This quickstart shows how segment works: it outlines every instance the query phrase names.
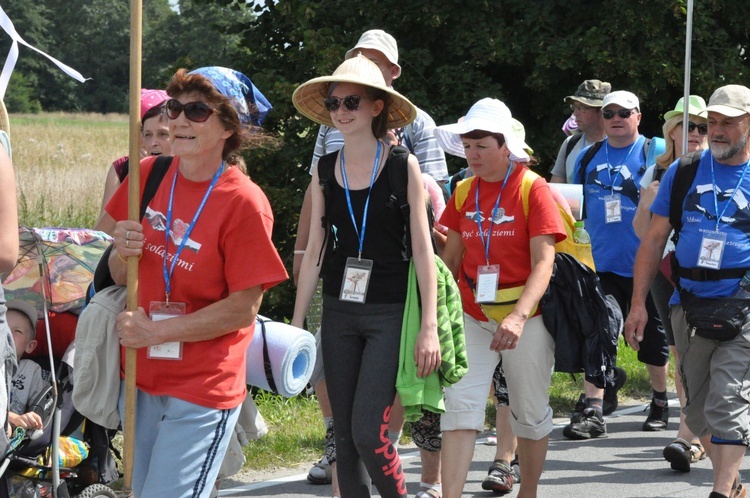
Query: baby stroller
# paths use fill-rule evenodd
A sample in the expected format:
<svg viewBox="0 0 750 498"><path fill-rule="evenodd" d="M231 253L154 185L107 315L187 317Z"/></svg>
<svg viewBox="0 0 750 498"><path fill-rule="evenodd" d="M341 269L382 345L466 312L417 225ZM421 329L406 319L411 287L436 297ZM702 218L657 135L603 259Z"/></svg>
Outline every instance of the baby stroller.
<svg viewBox="0 0 750 498"><path fill-rule="evenodd" d="M117 498L117 494L106 485L120 478L114 456L119 454L110 442L116 431L110 431L86 419L75 410L72 401L72 372L75 348L72 342L59 363L59 368L55 371L49 363L53 361L50 346L50 358L33 358L52 373L53 384L34 401L30 408L44 420L44 429L27 434L16 429L9 454L5 457L0 465L0 497L27 498L69 498L74 495L83 498Z"/></svg>

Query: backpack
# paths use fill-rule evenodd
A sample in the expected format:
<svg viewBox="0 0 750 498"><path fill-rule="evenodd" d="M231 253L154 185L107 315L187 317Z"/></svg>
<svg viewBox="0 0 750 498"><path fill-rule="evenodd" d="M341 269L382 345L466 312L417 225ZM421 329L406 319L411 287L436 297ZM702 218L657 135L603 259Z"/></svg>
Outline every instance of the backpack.
<svg viewBox="0 0 750 498"><path fill-rule="evenodd" d="M403 220L405 229L404 236L404 249L402 256L404 261L408 261L412 256L410 226L410 208L407 195L408 185L408 172L407 163L410 152L403 146L396 146L391 149L389 159L388 180L391 193L387 206L399 210ZM326 239L322 247L327 247L329 256L335 248L335 237L329 222L329 209L332 192L332 187L335 183L335 168L338 152L332 152L320 158L318 166L319 183L323 191L325 202L324 216L321 221L326 234ZM431 202L427 200L426 205L429 227L434 226L434 213ZM437 254L437 245L430 229L433 251Z"/></svg>
<svg viewBox="0 0 750 498"><path fill-rule="evenodd" d="M578 134L572 136L567 142L566 146L564 158L566 162L568 158L573 149L579 141L583 138L584 134L579 132Z"/></svg>
<svg viewBox="0 0 750 498"><path fill-rule="evenodd" d="M676 245L679 238L679 233L682 227L683 204L694 181L703 151L696 151L684 155L680 158L675 172L673 184L670 196L669 221L674 230L673 241ZM684 277L699 281L716 280L743 277L748 269L744 268L709 269L703 268L685 268L680 266L674 254L671 260L672 281L679 287L679 277Z"/></svg>
<svg viewBox="0 0 750 498"><path fill-rule="evenodd" d="M154 197L162 180L169 169L173 158L170 156L158 156L155 161L153 166L146 181L140 204L140 221L144 217L148 204ZM114 246L113 243L105 250L100 259L95 270L93 279L87 290L86 301L87 305L95 293L100 291L115 284L112 278L109 268L109 258Z"/></svg>
<svg viewBox="0 0 750 498"><path fill-rule="evenodd" d="M573 234L575 230L575 220L556 197L555 201L565 229L567 237L562 241L556 243L555 248L556 252L569 254L573 256L580 262L584 264L593 270L595 269L591 246L590 244L580 244L575 242L573 238ZM540 176L527 168L521 182L521 190L524 214L528 220L529 206L529 195L533 184ZM456 208L460 213L461 208L465 202L472 184L477 177L471 177L457 184L454 195Z"/></svg>

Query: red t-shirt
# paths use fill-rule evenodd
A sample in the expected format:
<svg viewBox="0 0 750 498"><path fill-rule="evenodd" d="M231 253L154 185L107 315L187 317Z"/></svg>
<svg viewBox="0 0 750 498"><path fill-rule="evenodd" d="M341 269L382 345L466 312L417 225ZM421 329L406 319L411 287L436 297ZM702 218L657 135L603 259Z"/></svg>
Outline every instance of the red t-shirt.
<svg viewBox="0 0 750 498"><path fill-rule="evenodd" d="M491 223L492 212L504 181L488 182L478 178L472 182L468 195L459 212L456 208L455 194L449 201L439 222L461 235L465 248L459 275L459 287L462 297L464 311L479 321L488 321L475 299L474 294L466 280L466 275L476 283L477 267L486 265L485 252L476 219L477 212L483 217L482 228L485 233L492 227L489 252L489 262L500 266L499 288L515 287L524 284L531 272L530 238L542 235L556 235L556 243L565 238L565 231L555 202L545 179L539 178L533 184L529 194L529 206L528 221L524 213L521 186L521 180L527 167L517 164L502 192L495 222ZM479 187L479 209L476 205L476 191Z"/></svg>
<svg viewBox="0 0 750 498"><path fill-rule="evenodd" d="M271 240L273 217L269 203L262 190L237 168L231 167L220 176L179 258L171 278L170 302L186 302L186 314L191 313L227 297L229 293L248 289L260 285L266 290L289 277ZM148 359L147 348L138 348L137 387L153 395L168 395L207 407L226 409L238 406L245 397L245 355L254 330L254 325L211 340L182 343L182 360ZM179 166L179 158L175 158L147 210L143 223L146 242L139 266L139 304L148 314L150 302L165 300L163 258L167 253L168 267L181 239L165 241L166 216L172 183ZM174 194L172 232L182 235L193 218L211 181L191 182L178 173ZM107 212L117 221L127 219L127 178L106 207ZM142 190L156 158L144 158L141 163L140 181Z"/></svg>

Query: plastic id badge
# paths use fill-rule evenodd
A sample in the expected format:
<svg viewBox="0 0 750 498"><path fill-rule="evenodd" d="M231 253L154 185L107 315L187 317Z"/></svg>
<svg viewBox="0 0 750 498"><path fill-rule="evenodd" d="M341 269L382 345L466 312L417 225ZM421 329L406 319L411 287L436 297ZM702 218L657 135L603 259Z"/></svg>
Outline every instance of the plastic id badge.
<svg viewBox="0 0 750 498"><path fill-rule="evenodd" d="M701 242L697 266L702 268L715 269L720 269L724 251L726 244L726 233L718 232L708 232L704 233Z"/></svg>
<svg viewBox="0 0 750 498"><path fill-rule="evenodd" d="M614 194L603 197L605 208L605 223L617 223L622 221L621 204L621 198L620 194Z"/></svg>
<svg viewBox="0 0 750 498"><path fill-rule="evenodd" d="M500 269L498 264L495 265L479 266L477 270L476 293L476 303L491 303L496 301L496 295L498 286Z"/></svg>
<svg viewBox="0 0 750 498"><path fill-rule="evenodd" d="M149 314L152 321L160 321L178 317L186 314L186 304L178 302L150 302ZM147 358L152 359L159 359L182 360L182 342L168 342L161 344L148 347Z"/></svg>
<svg viewBox="0 0 750 498"><path fill-rule="evenodd" d="M341 287L340 300L348 302L365 303L367 292L372 271L373 264L372 260L349 257L345 266L343 279Z"/></svg>

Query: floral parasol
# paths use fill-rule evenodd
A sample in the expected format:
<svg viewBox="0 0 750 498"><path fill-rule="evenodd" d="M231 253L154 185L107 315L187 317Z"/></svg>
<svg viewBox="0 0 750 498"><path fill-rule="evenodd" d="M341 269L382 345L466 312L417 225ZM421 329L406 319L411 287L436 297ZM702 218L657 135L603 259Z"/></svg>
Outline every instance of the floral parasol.
<svg viewBox="0 0 750 498"><path fill-rule="evenodd" d="M83 306L88 286L93 278L94 270L105 249L110 245L111 237L103 232L87 229L65 228L37 228L19 227L19 257L16 266L6 275L0 275L4 291L7 299L21 299L33 302L40 313L45 309L44 302L46 296L47 309L54 312L77 311Z"/></svg>

